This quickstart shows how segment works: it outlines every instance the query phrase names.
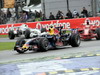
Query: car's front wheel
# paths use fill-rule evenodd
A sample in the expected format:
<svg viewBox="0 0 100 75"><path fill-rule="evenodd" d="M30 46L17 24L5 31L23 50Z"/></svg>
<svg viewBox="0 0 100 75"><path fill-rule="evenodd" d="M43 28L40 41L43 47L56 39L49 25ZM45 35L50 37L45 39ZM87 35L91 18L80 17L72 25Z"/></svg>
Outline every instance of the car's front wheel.
<svg viewBox="0 0 100 75"><path fill-rule="evenodd" d="M22 38L21 38L17 40L15 45L14 50L15 50L19 53L24 53L26 50L19 49L25 44L25 40Z"/></svg>
<svg viewBox="0 0 100 75"><path fill-rule="evenodd" d="M96 31L97 34L96 39L99 40L100 40L100 28L97 28Z"/></svg>
<svg viewBox="0 0 100 75"><path fill-rule="evenodd" d="M43 52L48 50L48 48L49 42L47 38L40 38L38 42L39 51Z"/></svg>
<svg viewBox="0 0 100 75"><path fill-rule="evenodd" d="M9 39L14 39L15 37L15 35L13 31L9 31L8 34Z"/></svg>

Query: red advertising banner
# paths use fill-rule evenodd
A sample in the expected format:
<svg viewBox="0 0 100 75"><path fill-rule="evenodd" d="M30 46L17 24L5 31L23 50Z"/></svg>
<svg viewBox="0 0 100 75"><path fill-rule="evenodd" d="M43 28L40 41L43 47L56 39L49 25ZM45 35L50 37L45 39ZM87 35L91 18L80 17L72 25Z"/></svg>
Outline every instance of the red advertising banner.
<svg viewBox="0 0 100 75"><path fill-rule="evenodd" d="M0 35L7 35L7 33L8 33L10 28L12 28L12 27L16 29L17 27L22 25L25 24L29 26L27 27L34 28L38 28L38 29L42 28L46 28L47 30L51 27L50 26L58 27L59 26L63 26L64 29L76 28L80 27L83 23L86 23L87 19L91 21L89 22L93 24L93 25L100 26L100 17L93 17L89 18L85 18L71 19L57 20L47 21L43 21L39 22L41 21L37 22L24 23L12 24L0 25Z"/></svg>

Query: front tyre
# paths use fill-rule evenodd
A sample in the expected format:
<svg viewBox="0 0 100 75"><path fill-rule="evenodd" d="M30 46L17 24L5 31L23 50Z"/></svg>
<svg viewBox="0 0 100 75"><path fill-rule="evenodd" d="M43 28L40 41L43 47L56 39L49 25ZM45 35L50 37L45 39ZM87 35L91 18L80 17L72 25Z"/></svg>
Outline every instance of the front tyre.
<svg viewBox="0 0 100 75"><path fill-rule="evenodd" d="M25 44L25 40L22 38L21 38L17 40L15 45L14 50L15 50L19 53L23 53L27 50L17 49L20 48Z"/></svg>
<svg viewBox="0 0 100 75"><path fill-rule="evenodd" d="M81 41L79 34L72 34L70 38L70 45L73 47L78 47L80 45Z"/></svg>
<svg viewBox="0 0 100 75"><path fill-rule="evenodd" d="M48 50L48 48L49 42L47 38L40 38L38 42L39 51L44 52Z"/></svg>
<svg viewBox="0 0 100 75"><path fill-rule="evenodd" d="M96 39L99 40L100 40L100 28L97 28L96 31L97 34Z"/></svg>
<svg viewBox="0 0 100 75"><path fill-rule="evenodd" d="M9 31L8 34L9 39L14 39L15 37L15 35L13 31Z"/></svg>

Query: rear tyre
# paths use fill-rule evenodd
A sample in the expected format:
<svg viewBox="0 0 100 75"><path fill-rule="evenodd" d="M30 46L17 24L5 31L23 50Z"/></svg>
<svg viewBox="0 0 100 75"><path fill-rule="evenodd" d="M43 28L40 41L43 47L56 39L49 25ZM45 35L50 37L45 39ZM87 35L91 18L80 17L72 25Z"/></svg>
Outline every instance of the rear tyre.
<svg viewBox="0 0 100 75"><path fill-rule="evenodd" d="M81 41L79 34L72 34L70 38L70 45L73 47L78 47L80 45Z"/></svg>
<svg viewBox="0 0 100 75"><path fill-rule="evenodd" d="M96 39L99 40L100 40L100 28L97 28L96 31L97 35Z"/></svg>
<svg viewBox="0 0 100 75"><path fill-rule="evenodd" d="M14 39L15 37L15 35L13 31L9 31L8 35L9 39Z"/></svg>
<svg viewBox="0 0 100 75"><path fill-rule="evenodd" d="M47 38L40 38L38 42L39 51L38 49L38 51L44 52L48 50L48 48L49 42Z"/></svg>
<svg viewBox="0 0 100 75"><path fill-rule="evenodd" d="M30 31L31 30L27 29L25 31L25 38L28 39L30 38Z"/></svg>
<svg viewBox="0 0 100 75"><path fill-rule="evenodd" d="M14 50L15 50L19 53L23 53L27 50L20 50L16 48L21 47L25 44L25 40L22 38L21 38L17 40L15 45Z"/></svg>

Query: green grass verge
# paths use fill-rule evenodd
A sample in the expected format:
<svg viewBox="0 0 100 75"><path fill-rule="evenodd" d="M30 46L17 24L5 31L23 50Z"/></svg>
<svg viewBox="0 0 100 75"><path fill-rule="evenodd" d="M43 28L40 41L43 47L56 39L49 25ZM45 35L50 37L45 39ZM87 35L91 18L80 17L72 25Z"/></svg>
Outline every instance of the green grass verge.
<svg viewBox="0 0 100 75"><path fill-rule="evenodd" d="M15 44L15 42L0 42L0 51L7 50L12 50Z"/></svg>
<svg viewBox="0 0 100 75"><path fill-rule="evenodd" d="M9 36L7 35L0 35L0 38L7 38Z"/></svg>

